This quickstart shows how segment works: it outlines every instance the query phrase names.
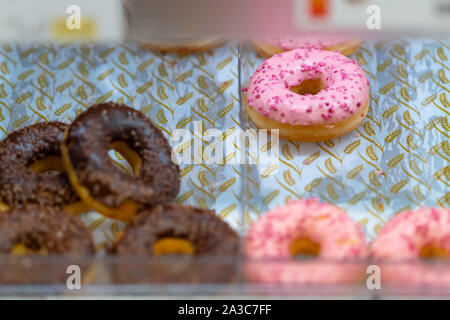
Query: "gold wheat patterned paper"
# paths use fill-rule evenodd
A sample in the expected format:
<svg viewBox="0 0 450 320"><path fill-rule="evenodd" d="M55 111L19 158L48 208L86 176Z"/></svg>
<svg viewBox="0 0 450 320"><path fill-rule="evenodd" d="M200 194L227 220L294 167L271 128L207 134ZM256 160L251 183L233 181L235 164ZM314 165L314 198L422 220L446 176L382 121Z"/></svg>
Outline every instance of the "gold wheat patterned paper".
<svg viewBox="0 0 450 320"><path fill-rule="evenodd" d="M135 44L43 45L12 44L5 43L0 46L0 139L15 130L39 121L58 120L69 123L92 104L107 101L122 102L142 111L170 138L174 130L185 128L194 134L196 130L194 123L202 124L203 129L216 128L225 132L234 131L239 125L240 115L238 85L238 45L229 44L209 52L181 56L176 54L162 55L138 48ZM182 183L177 203L215 209L218 214L239 231L242 226L240 194L242 169L238 166L181 164ZM93 231L96 244L99 251L114 239L116 233L123 227L121 223L105 218L98 214L91 212L81 216ZM120 154L111 153L115 162L125 170L129 169ZM186 145L175 149L181 155L192 146ZM203 143L199 150L194 150L193 157L197 157L203 151Z"/></svg>
<svg viewBox="0 0 450 320"><path fill-rule="evenodd" d="M396 212L424 205L449 206L450 199L449 134L448 120L450 103L449 82L449 39L410 39L381 43L368 42L353 56L364 68L371 83L371 111L361 126L355 131L341 138L314 144L283 141L280 146L279 165L223 165L181 164L182 184L177 200L181 204L212 208L238 231L244 231L260 214L291 199L314 196L343 208L362 225L369 239L373 238L384 223ZM75 116L96 102L109 101L123 102L144 112L170 138L175 129L187 129L196 137L203 130L217 128L226 136L241 128L245 129L254 126L246 121L241 125L238 86L238 54L236 45L229 44L209 52L184 56L156 54L139 48L133 44L75 45L33 45L4 43L0 47L0 139L14 130L39 121L58 120L70 123ZM92 212L81 217L92 228L99 251L112 240L123 225ZM246 47L242 53L242 85L246 84L251 74L263 60ZM192 144L188 143L174 148L180 156L192 149ZM125 170L130 170L119 154L111 153L115 162ZM198 159L208 142L204 141L191 156ZM269 143L258 147L259 155L271 151ZM238 150L227 150L223 161L232 159Z"/></svg>
<svg viewBox="0 0 450 320"><path fill-rule="evenodd" d="M449 134L450 92L450 42L448 38L408 39L385 42L366 42L351 58L358 61L367 74L371 86L370 111L359 128L343 137L318 143L301 143L282 141L280 146L279 163L276 173L271 175L264 166L250 165L246 170L248 178L245 184L247 203L243 210L247 226L265 211L293 199L311 197L318 197L321 201L331 203L347 211L363 228L370 241L391 216L401 211L421 206L450 206L450 157ZM245 48L242 53L243 87L247 84L250 76L263 61L251 48Z"/></svg>

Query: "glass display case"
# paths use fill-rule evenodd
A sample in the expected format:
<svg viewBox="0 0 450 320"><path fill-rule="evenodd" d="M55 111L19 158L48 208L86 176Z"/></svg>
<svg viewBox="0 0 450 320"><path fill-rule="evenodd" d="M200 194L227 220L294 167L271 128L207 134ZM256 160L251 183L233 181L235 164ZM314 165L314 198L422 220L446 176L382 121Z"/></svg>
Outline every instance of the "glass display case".
<svg viewBox="0 0 450 320"><path fill-rule="evenodd" d="M89 259L50 255L0 256L0 297L44 297L67 298L97 297L224 298L330 298L375 299L407 297L450 297L450 266L447 261L438 259L390 262L368 259L337 261L307 257L277 260L269 259L253 260L245 257L245 237L251 225L266 212L297 199L314 198L342 209L359 225L368 243L374 240L390 218L402 212L422 207L449 207L449 130L448 125L450 36L438 18L428 33L415 34L414 24L408 32L400 33L397 29L371 35L366 26L350 31L349 36L360 39L360 46L348 57L361 66L370 84L369 109L360 126L342 137L311 143L290 141L266 134L263 144L253 136L257 129L243 105L245 91L254 72L266 59L255 48L254 38L262 36L242 16L254 7L241 4L242 12L235 11L234 2L218 4L209 16L196 17L197 10L176 11L164 27L154 23L170 13L167 6L147 8L143 2L126 0L93 5L90 1L81 1L70 10L69 4L57 8L45 0L39 9L46 13L44 18L26 21L27 14L33 16L33 10L25 10L21 18L0 36L0 140L21 128L41 121L58 121L69 123L93 104L114 102L128 105L144 113L169 141L180 168L180 190L174 202L179 205L213 209L239 236L241 245L236 256L172 256L162 257L113 255L110 249L127 224L90 210L78 216L92 232L97 254ZM344 282L315 281L262 283L254 279L259 270L276 273L291 272L350 272L356 276ZM340 34L347 28L340 13L346 7L368 8L359 1L331 1L316 1L308 15ZM130 172L134 169L120 152L111 150L109 154L119 170ZM209 161L205 150L212 142L219 143L223 151L217 161ZM297 15L280 29L291 33L303 23L296 23ZM70 29L65 22L77 22L77 6L81 11L81 29ZM282 7L277 19L295 11ZM384 279L382 275L401 274L411 275L404 277ZM30 9L33 5L26 1L18 1L18 6ZM41 30L30 38L25 29ZM204 134L214 129L215 140ZM249 141L240 141L238 133L248 137ZM10 16L15 17L20 10L11 9ZM261 24L261 19L254 19L255 26ZM225 143L233 134L238 138ZM438 4L433 2L430 15ZM204 26L218 23L209 30ZM184 22L187 29L179 29Z"/></svg>

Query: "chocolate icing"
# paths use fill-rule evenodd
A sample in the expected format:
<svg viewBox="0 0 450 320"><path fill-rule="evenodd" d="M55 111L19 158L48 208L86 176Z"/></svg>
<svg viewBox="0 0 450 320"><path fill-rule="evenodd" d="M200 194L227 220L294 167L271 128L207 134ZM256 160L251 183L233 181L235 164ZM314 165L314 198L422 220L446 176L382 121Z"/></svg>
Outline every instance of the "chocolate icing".
<svg viewBox="0 0 450 320"><path fill-rule="evenodd" d="M140 212L124 230L112 249L110 253L115 253L121 257L113 266L112 271L113 282L130 284L137 283L181 284L214 283L227 283L236 281L239 267L237 260L239 238L229 225L215 215L213 211L187 207L165 204ZM195 249L195 259L191 255L163 256L157 256L153 254L155 243L162 238L178 238L190 241Z"/></svg>
<svg viewBox="0 0 450 320"><path fill-rule="evenodd" d="M45 249L46 254L54 254L71 256L75 257L92 255L95 253L95 249L90 231L81 220L74 216L51 207L28 206L27 208L15 209L5 212L0 213L0 253L5 254L10 254L15 245L22 244L31 249L36 250Z"/></svg>
<svg viewBox="0 0 450 320"><path fill-rule="evenodd" d="M126 200L134 201L144 207L149 207L157 203L173 201L179 190L180 178L178 166L171 161L171 148L163 134L143 113L122 104L108 103L102 103L91 107L75 119L68 131L65 143L67 147L72 165L80 184L89 190L91 197L103 204L112 207L118 207ZM108 154L112 142L123 141L132 149L138 153L142 160L142 165L138 176L130 176L123 172L114 165Z"/></svg>
<svg viewBox="0 0 450 320"><path fill-rule="evenodd" d="M120 255L134 255L138 256L153 255L153 248L156 242L162 238L169 237L179 238L187 240L193 244L195 251L194 255L212 255L229 256L237 254L239 242L239 237L232 228L212 211L189 207L166 204L157 206L152 209L140 212L136 217L124 230L123 236L118 240L113 249L114 252Z"/></svg>
<svg viewBox="0 0 450 320"><path fill-rule="evenodd" d="M60 122L42 122L21 129L12 133L0 143L0 201L5 203L11 207L19 207L30 204L60 207L77 201L78 197L69 182L65 173L61 173L54 175L37 175L28 168L32 163L48 156L60 156L60 145L65 131L68 125Z"/></svg>

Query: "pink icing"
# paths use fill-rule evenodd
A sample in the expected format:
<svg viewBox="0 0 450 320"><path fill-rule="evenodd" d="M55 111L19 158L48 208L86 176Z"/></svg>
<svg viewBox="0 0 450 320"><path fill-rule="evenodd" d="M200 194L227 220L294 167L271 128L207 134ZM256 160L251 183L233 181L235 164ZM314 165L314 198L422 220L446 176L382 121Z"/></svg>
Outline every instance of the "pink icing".
<svg viewBox="0 0 450 320"><path fill-rule="evenodd" d="M338 45L340 45L348 41L354 39L350 37L334 35L330 36L316 35L311 35L307 36L300 37L284 36L278 36L268 37L263 40L271 45L273 45L282 48L283 50L304 49L326 49Z"/></svg>
<svg viewBox="0 0 450 320"><path fill-rule="evenodd" d="M355 280L355 275L360 272L362 266L359 262L336 264L337 261L357 259L367 257L368 251L364 237L358 225L344 212L338 208L331 205L319 203L316 199L292 201L285 206L277 208L267 213L251 226L245 241L245 256L251 260L246 264L246 269L250 278L258 282L283 283L318 282L337 282ZM296 262L291 259L290 246L293 241L306 236L313 241L320 244L319 258L309 262ZM282 262L272 262L266 259L282 259ZM262 262L251 262L256 259Z"/></svg>
<svg viewBox="0 0 450 320"><path fill-rule="evenodd" d="M450 210L442 208L441 209L431 208L422 208L417 210L401 213L390 220L384 227L372 245L372 254L374 258L383 259L393 259L400 260L419 259L419 251L423 246L431 243L445 249L450 255Z"/></svg>
<svg viewBox="0 0 450 320"><path fill-rule="evenodd" d="M367 104L369 96L369 83L364 72L356 62L336 52L320 50L297 49L276 55L263 62L252 76L247 91L247 98L249 106L263 115L280 122L295 125L314 125L333 124L343 121L359 112L362 106ZM312 80L320 79L325 88L315 95L303 95L296 94L289 89L298 85L303 81L308 79Z"/></svg>
<svg viewBox="0 0 450 320"><path fill-rule="evenodd" d="M381 264L382 268L382 281L389 283L417 285L422 284L433 285L450 285L450 264L446 261L436 261L436 265L423 263L420 259L420 250L425 245L431 245L438 246L450 254L450 210L443 208L421 208L414 211L405 212L398 215L391 219L384 227L372 245L371 250L371 254L375 260L387 262Z"/></svg>

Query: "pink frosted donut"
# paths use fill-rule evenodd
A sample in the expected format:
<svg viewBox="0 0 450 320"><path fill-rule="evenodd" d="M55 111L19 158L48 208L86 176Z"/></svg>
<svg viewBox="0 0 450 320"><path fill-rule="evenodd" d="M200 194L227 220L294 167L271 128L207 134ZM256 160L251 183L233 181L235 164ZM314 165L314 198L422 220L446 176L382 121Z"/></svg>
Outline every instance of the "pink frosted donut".
<svg viewBox="0 0 450 320"><path fill-rule="evenodd" d="M371 254L375 261L380 262L381 270L382 284L422 285L445 286L450 285L450 263L446 262L432 261L426 262L423 258L450 258L450 210L443 208L421 208L416 210L402 213L392 218L383 228L371 246Z"/></svg>
<svg viewBox="0 0 450 320"><path fill-rule="evenodd" d="M361 40L346 36L336 35L311 35L307 36L301 36L297 37L289 36L280 36L266 37L260 41L254 41L254 47L259 53L265 57L269 57L275 54L295 49L317 49L334 51L338 51L344 55L350 55L358 49L361 43Z"/></svg>
<svg viewBox="0 0 450 320"><path fill-rule="evenodd" d="M252 281L260 283L301 284L308 283L318 284L341 283L355 281L363 274L364 266L359 260L367 256L368 250L364 237L358 225L344 212L335 206L320 203L315 199L292 201L285 206L279 207L265 214L255 223L251 227L246 238L244 251L248 260L245 267L248 278ZM303 261L291 259L294 254L307 254L314 255L315 259Z"/></svg>
<svg viewBox="0 0 450 320"><path fill-rule="evenodd" d="M279 129L280 136L289 140L313 142L327 140L341 136L353 130L361 123L367 112L369 99L369 83L364 72L356 62L336 52L313 50L297 49L273 56L265 61L256 71L250 79L244 104L250 117L258 127L269 129Z"/></svg>

